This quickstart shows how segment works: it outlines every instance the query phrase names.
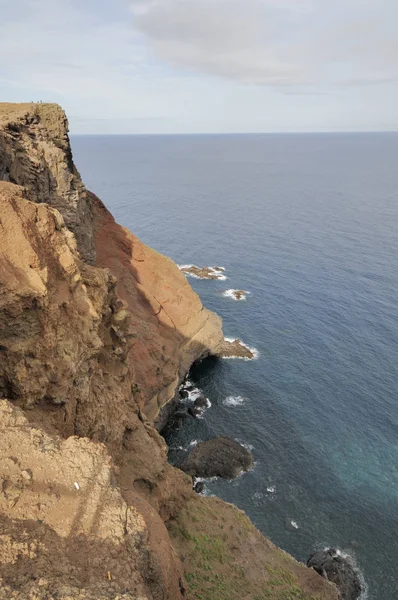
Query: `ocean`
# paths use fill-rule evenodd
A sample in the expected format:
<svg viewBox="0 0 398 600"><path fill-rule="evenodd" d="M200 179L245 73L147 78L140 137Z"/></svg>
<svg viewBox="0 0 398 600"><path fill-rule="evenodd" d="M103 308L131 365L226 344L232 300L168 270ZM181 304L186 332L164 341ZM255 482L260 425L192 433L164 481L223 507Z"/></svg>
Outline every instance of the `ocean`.
<svg viewBox="0 0 398 600"><path fill-rule="evenodd" d="M196 442L224 433L253 448L255 468L232 482L216 480L206 484L206 493L219 496L243 508L266 537L304 562L315 548L334 546L354 557L366 584L365 597L371 600L398 599L398 259L398 134L275 134L264 135L132 136L72 136L74 159L88 188L100 196L117 219L146 243L182 264L225 266L226 281L189 280L206 306L223 316L225 336L238 337L260 353L255 361L208 359L193 369L192 379L212 403L201 419L188 419L181 430L169 432L170 459L177 464ZM237 301L222 294L230 288L250 291L245 301Z"/></svg>

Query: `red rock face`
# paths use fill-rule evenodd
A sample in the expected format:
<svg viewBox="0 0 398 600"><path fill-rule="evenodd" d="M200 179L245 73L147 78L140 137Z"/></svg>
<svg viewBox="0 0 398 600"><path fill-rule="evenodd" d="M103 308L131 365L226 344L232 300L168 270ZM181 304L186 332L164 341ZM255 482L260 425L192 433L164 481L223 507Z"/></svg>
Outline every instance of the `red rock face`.
<svg viewBox="0 0 398 600"><path fill-rule="evenodd" d="M131 340L129 358L136 385L138 402L149 419L153 420L161 407L173 397L178 384L193 362L203 356L220 351L223 341L221 319L203 306L198 296L192 289L174 262L145 245L129 231L117 224L110 213L98 198L90 193L94 222L94 234L98 266L108 268L117 279L117 292L127 303L131 316L128 336Z"/></svg>

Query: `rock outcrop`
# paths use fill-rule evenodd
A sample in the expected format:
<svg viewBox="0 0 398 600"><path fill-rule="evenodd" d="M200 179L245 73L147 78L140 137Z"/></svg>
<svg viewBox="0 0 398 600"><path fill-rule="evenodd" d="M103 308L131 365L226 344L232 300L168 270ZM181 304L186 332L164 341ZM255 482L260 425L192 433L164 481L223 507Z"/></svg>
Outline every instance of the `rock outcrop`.
<svg viewBox="0 0 398 600"><path fill-rule="evenodd" d="M179 581L183 574L165 533L161 544L158 544L144 515L132 505L126 503L117 487L110 457L104 445L94 444L87 439L74 436L62 440L30 425L20 410L3 400L0 405L0 598L5 600L34 598L91 599L149 600L153 598L166 598L173 600L181 596Z"/></svg>
<svg viewBox="0 0 398 600"><path fill-rule="evenodd" d="M191 478L167 463L167 446L153 425L160 408L173 398L190 365L200 357L217 352L222 344L221 320L203 306L173 262L143 245L137 238L116 223L101 202L86 191L73 164L64 112L55 105L0 105L0 221L0 467L0 600L89 599L147 600L212 599L216 597L208 585L200 595L194 580L203 575L203 563L185 543L190 541L178 520L184 516L183 528L197 522L205 500L193 492ZM274 599L270 576L278 551L250 525L259 554L246 580ZM304 600L314 593L324 600L336 600L336 589L314 572L289 558L294 585ZM246 555L253 551L252 535L222 568L227 587L220 598L243 598L241 590L227 583L247 566ZM226 513L242 518L218 500L211 516L202 515L214 532Z"/></svg>
<svg viewBox="0 0 398 600"><path fill-rule="evenodd" d="M188 474L194 477L201 477L205 478L220 477L231 480L235 478L244 471L248 471L253 465L253 458L251 452L234 440L225 436L218 437L198 444L184 460L181 465L180 468Z"/></svg>
<svg viewBox="0 0 398 600"><path fill-rule="evenodd" d="M359 600L363 589L358 572L352 560L349 556L343 554L335 549L330 548L318 551L312 554L307 563L307 566L314 569L319 574L335 584L339 591L339 597L343 600Z"/></svg>
<svg viewBox="0 0 398 600"><path fill-rule="evenodd" d="M6 181L23 186L28 190L30 200L39 203L46 203L59 210L63 217L66 225L75 235L80 254L85 261L94 264L95 260L95 251L92 230L92 217L89 197L78 172L73 163L68 134L68 123L64 111L56 104L1 104L0 113L0 180Z"/></svg>

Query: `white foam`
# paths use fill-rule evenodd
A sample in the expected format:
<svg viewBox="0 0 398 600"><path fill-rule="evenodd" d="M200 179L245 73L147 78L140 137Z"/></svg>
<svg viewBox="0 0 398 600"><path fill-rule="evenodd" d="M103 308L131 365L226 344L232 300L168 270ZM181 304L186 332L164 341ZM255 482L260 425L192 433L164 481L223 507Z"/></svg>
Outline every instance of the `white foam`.
<svg viewBox="0 0 398 600"><path fill-rule="evenodd" d="M246 300L246 296L250 294L250 292L242 290L229 289L225 291L221 294L225 297L226 297L230 298L236 301L244 301ZM237 292L243 292L243 296L242 294L241 297L237 297Z"/></svg>
<svg viewBox="0 0 398 600"><path fill-rule="evenodd" d="M180 391L186 391L188 395L185 401L189 403L189 404L193 404L198 397L204 397L203 391L199 388L194 386L193 382L188 379L180 387ZM203 413L210 408L212 404L209 398L205 397L206 403L206 407L198 407L200 411L196 418L203 418ZM186 386L194 387L192 390L186 390ZM180 402L184 402L183 398Z"/></svg>
<svg viewBox="0 0 398 600"><path fill-rule="evenodd" d="M238 341L240 345L246 348L253 354L253 358L244 357L236 356L224 356L221 358L226 359L239 359L247 361L257 360L258 359L260 355L259 351L255 348L251 347L246 344L239 338L233 338L225 337L225 341L228 342L232 343L236 341Z"/></svg>
<svg viewBox="0 0 398 600"><path fill-rule="evenodd" d="M295 529L299 529L299 527L296 521L292 520L290 522L291 526Z"/></svg>
<svg viewBox="0 0 398 600"><path fill-rule="evenodd" d="M223 404L226 406L231 407L239 406L245 403L245 398L241 396L229 396L223 400Z"/></svg>
<svg viewBox="0 0 398 600"><path fill-rule="evenodd" d="M266 489L268 493L274 494L276 491L276 487L277 486L273 485L266 488Z"/></svg>
<svg viewBox="0 0 398 600"><path fill-rule="evenodd" d="M254 448L254 446L241 441L240 439L236 438L235 437L235 441L236 441L243 447L250 451L252 451Z"/></svg>
<svg viewBox="0 0 398 600"><path fill-rule="evenodd" d="M213 477L206 478L202 477L194 477L193 480L194 485L195 485L200 482L207 483L209 483L217 481L218 477L217 476L213 476Z"/></svg>
<svg viewBox="0 0 398 600"><path fill-rule="evenodd" d="M198 440L192 440L189 444L188 448L189 446L189 448L196 447L199 442Z"/></svg>
<svg viewBox="0 0 398 600"><path fill-rule="evenodd" d="M227 280L227 278L225 274L225 268L223 267L216 267L210 266L208 268L212 275L218 280L223 281Z"/></svg>
<svg viewBox="0 0 398 600"><path fill-rule="evenodd" d="M212 405L211 401L207 398L205 398L207 406L205 407L198 407L198 410L200 410L200 414L199 412L196 416L196 418L203 419L203 415Z"/></svg>

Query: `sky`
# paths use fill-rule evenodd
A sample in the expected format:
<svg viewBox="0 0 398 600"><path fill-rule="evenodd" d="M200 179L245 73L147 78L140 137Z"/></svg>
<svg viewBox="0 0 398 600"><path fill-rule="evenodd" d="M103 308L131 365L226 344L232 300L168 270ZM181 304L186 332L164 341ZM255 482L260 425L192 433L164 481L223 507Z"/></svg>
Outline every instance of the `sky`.
<svg viewBox="0 0 398 600"><path fill-rule="evenodd" d="M47 101L60 103L68 114L71 133L112 133L119 134L362 131L398 131L398 0L227 0L12 0L0 0L1 27L0 44L0 101Z"/></svg>

